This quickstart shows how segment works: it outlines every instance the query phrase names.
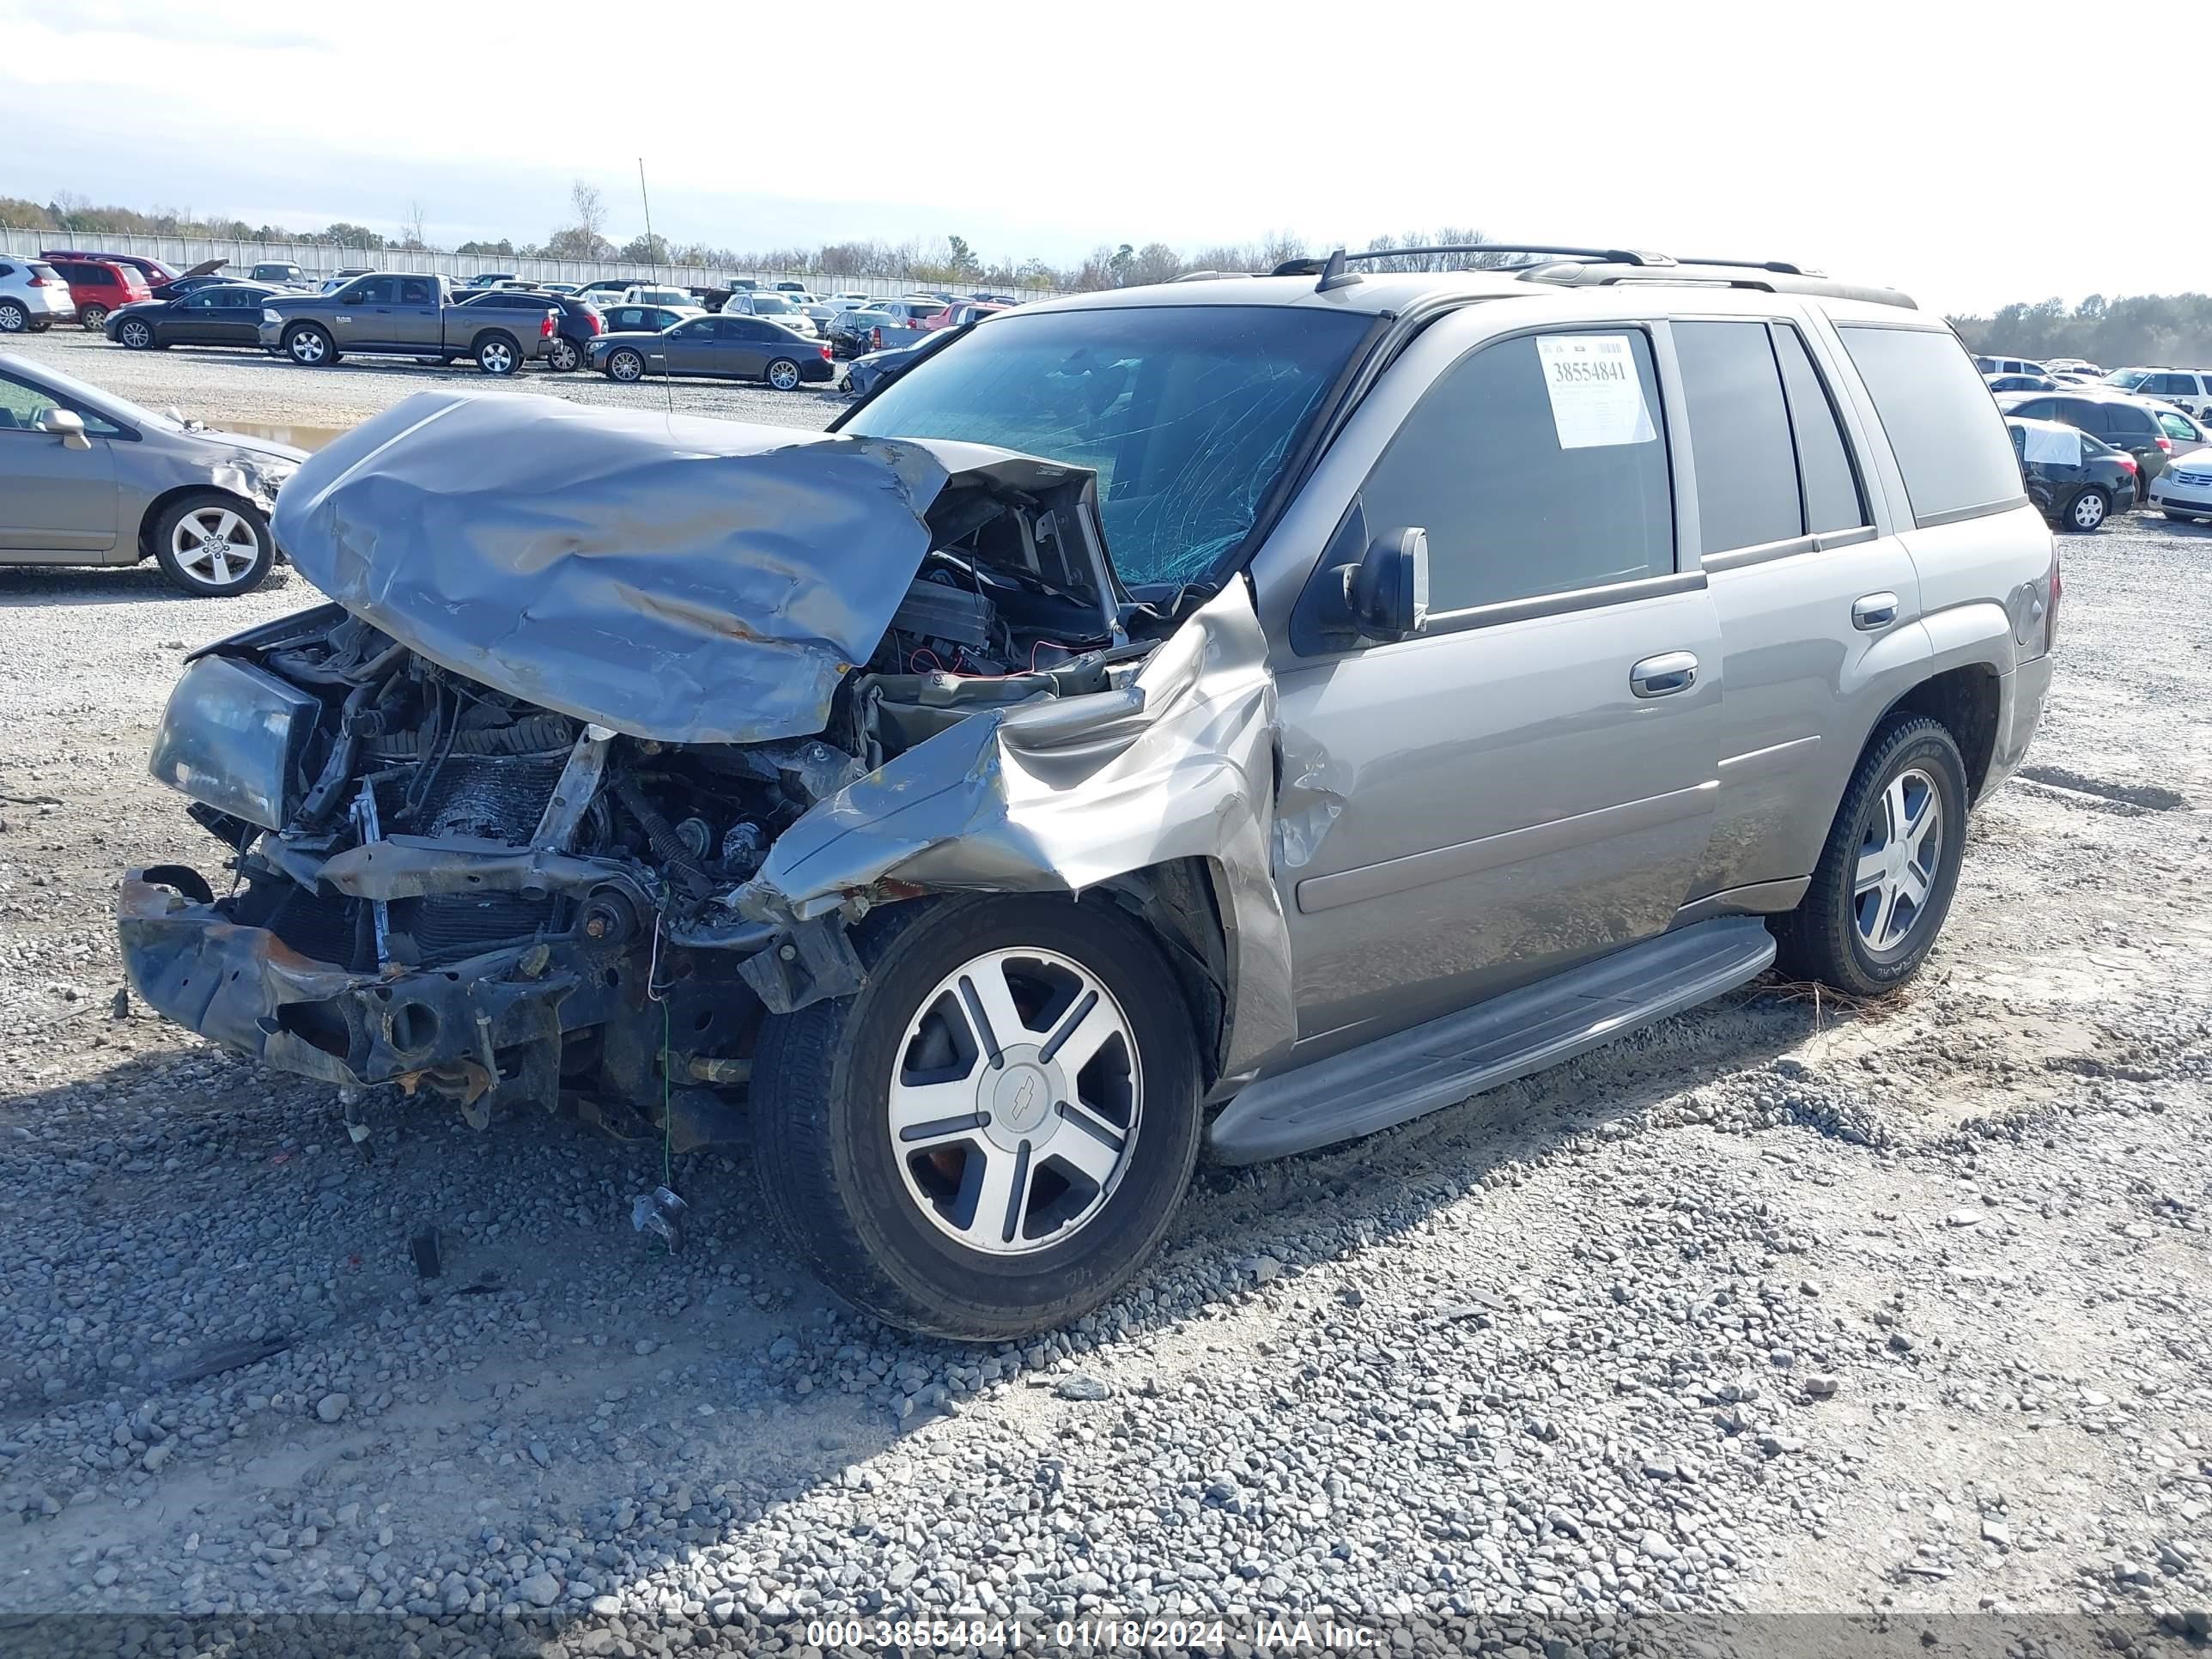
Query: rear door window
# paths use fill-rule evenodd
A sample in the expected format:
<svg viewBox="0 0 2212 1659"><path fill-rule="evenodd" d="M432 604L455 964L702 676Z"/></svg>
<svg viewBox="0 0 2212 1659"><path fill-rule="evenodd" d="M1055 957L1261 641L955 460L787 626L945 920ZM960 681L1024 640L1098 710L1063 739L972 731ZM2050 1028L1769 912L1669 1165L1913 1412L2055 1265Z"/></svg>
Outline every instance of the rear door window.
<svg viewBox="0 0 2212 1659"><path fill-rule="evenodd" d="M1480 349L1452 368L1423 397L1379 460L1363 492L1360 504L1370 534L1413 526L1425 530L1431 551L1431 611L1442 612L1669 574L1674 568L1673 492L1650 342L1640 328L1613 329L1510 339ZM1609 374L1602 392L1584 393L1556 367L1583 351L1600 356Z"/></svg>
<svg viewBox="0 0 2212 1659"><path fill-rule="evenodd" d="M1678 321L1672 325L1694 457L1702 551L1710 553L1790 539L1804 534L1796 464L1778 366L1764 321Z"/></svg>
<svg viewBox="0 0 2212 1659"><path fill-rule="evenodd" d="M2131 405L2110 404L2102 406L2106 416L2104 430L2124 439L2156 438L2158 428L2148 410Z"/></svg>
<svg viewBox="0 0 2212 1659"><path fill-rule="evenodd" d="M2021 499L2021 473L2001 418L1979 374L1954 335L1948 331L1844 324L1838 331L1867 387L1901 471L1913 516L1922 525L2010 506Z"/></svg>
<svg viewBox="0 0 2212 1659"><path fill-rule="evenodd" d="M1786 324L1776 324L1771 331L1784 382L1802 488L1806 532L1814 534L1856 528L1870 522L1850 453L1831 396L1796 328Z"/></svg>
<svg viewBox="0 0 2212 1659"><path fill-rule="evenodd" d="M431 284L428 281L420 279L407 279L400 282L398 303L411 306L427 306L432 303Z"/></svg>

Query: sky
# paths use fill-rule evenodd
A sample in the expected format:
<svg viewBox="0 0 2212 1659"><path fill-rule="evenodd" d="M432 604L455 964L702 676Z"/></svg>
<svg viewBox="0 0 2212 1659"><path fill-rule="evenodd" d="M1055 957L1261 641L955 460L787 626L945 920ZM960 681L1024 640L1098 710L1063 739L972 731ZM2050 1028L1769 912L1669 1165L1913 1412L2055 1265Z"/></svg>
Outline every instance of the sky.
<svg viewBox="0 0 2212 1659"><path fill-rule="evenodd" d="M341 8L0 0L0 107L9 112L0 194L168 208L305 228L344 219L394 234L420 201L434 244L484 237L538 241L566 222L573 178L600 186L617 242L642 229L636 167L641 154L661 235L739 248L963 234L981 256L1072 264L1097 246L1161 240L1184 249L1293 231L1315 251L1434 224L1478 225L1491 238L1654 249L1680 256L1779 259L1911 292L1923 307L1955 314L2019 300L2204 289L2212 230L2154 206L2196 143L2161 151L2165 115L2143 109L2148 150L2088 82L2212 60L2212 9L2172 5L2136 19L2038 3L1658 4L1279 3L1109 0L975 11L856 4L678 10L632 29L601 0L388 8L374 27L345 24ZM414 30L448 63L437 73L387 68ZM2102 30L2132 39L2082 56L2061 46Z"/></svg>

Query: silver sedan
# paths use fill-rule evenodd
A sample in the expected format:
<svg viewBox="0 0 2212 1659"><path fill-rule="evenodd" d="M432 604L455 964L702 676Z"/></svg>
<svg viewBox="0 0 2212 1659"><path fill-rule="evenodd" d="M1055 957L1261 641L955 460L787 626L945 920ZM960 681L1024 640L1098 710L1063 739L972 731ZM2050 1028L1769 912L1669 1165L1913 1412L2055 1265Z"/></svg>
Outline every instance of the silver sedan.
<svg viewBox="0 0 2212 1659"><path fill-rule="evenodd" d="M223 596L246 592L266 578L278 553L268 520L279 488L306 455L291 447L208 428L173 413L160 416L58 371L0 351L0 565L126 565L153 557L174 586L194 596Z"/></svg>

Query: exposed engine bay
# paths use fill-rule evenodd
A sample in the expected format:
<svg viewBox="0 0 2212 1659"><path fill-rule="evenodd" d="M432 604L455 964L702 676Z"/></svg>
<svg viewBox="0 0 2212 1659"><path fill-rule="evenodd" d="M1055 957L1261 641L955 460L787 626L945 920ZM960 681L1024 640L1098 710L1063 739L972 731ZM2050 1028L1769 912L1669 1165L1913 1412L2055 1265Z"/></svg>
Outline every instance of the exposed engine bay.
<svg viewBox="0 0 2212 1659"><path fill-rule="evenodd" d="M1084 709L1070 732L1109 727L1144 706L1133 678L1202 592L1155 609L1119 592L1087 505L1090 474L979 450L974 468L945 477L920 516L927 542L865 660L842 665L817 730L756 741L672 741L648 663L635 708L521 695L532 678L510 612L505 641L457 669L436 628L458 608L446 603L421 629L386 623L395 582L378 577L379 605L330 604L256 629L194 655L173 697L152 757L154 775L191 798L191 815L226 848L235 883L226 895L181 865L133 872L119 919L127 968L149 1001L205 1033L284 1068L349 1084L395 1081L451 1095L480 1123L494 1103L552 1107L567 1092L660 1115L679 1145L724 1139L762 1018L858 988L861 969L844 927L872 906L927 890L914 882L850 880L805 908L757 879L784 836L811 815L851 811L848 793L970 718L1059 706ZM312 551L294 556L327 592L348 594L345 573L318 571ZM720 627L757 653L769 631L727 617ZM547 609L526 585L507 601L527 616ZM704 724L741 724L735 711L708 710Z"/></svg>

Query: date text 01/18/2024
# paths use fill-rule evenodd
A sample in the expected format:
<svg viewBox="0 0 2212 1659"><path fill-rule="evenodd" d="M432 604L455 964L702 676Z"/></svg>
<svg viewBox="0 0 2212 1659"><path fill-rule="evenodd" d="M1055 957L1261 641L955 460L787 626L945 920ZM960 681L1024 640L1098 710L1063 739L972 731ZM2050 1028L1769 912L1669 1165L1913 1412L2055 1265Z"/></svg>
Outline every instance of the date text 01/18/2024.
<svg viewBox="0 0 2212 1659"><path fill-rule="evenodd" d="M1328 1620L1263 1619L1242 1624L1222 1619L1140 1620L1100 1616L1026 1624L1016 1619L846 1619L809 1621L805 1630L807 1645L827 1651L913 1651L996 1647L1008 1652L1145 1650L1220 1652L1235 1638L1262 1651L1356 1652L1379 1648L1378 1633L1370 1626Z"/></svg>

